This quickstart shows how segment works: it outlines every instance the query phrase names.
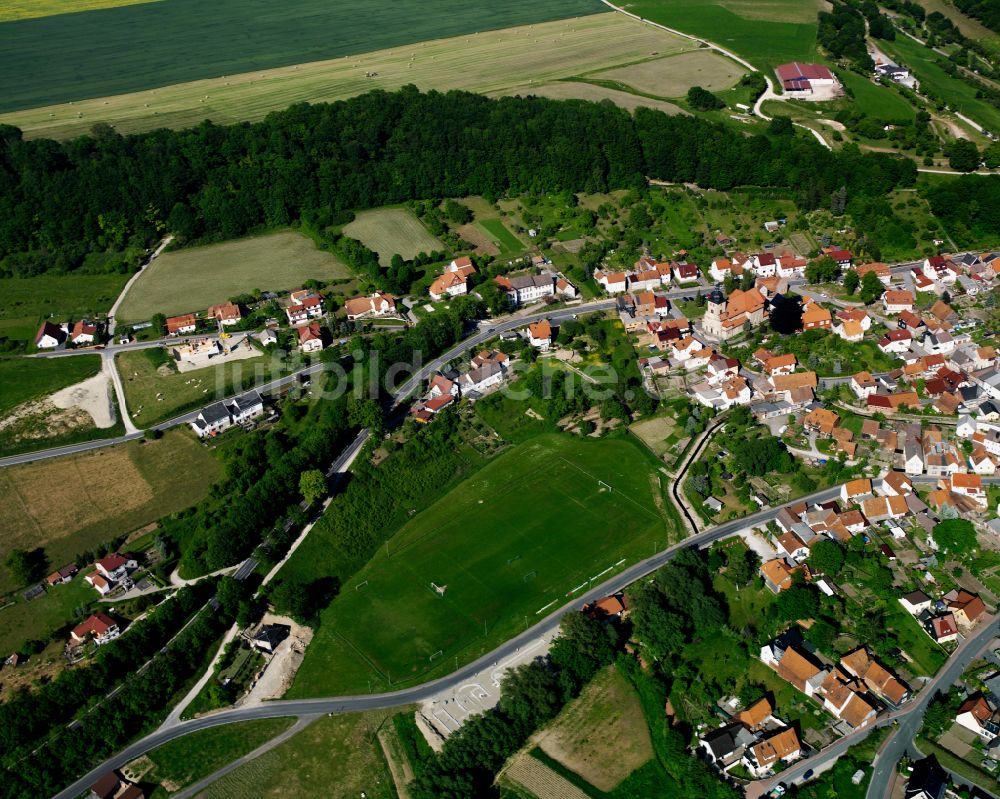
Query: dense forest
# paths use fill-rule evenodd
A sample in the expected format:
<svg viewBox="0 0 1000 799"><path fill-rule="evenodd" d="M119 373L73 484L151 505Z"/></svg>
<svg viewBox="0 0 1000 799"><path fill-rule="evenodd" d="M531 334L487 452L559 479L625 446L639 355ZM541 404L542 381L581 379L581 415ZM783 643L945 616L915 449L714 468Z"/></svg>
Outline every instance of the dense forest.
<svg viewBox="0 0 1000 799"><path fill-rule="evenodd" d="M963 176L955 180L930 185L924 191L933 212L943 223L958 246L974 246L977 240L994 237L997 226L997 221L1000 217L1000 177Z"/></svg>
<svg viewBox="0 0 1000 799"><path fill-rule="evenodd" d="M418 198L562 191L599 192L642 185L646 176L725 190L742 184L796 188L805 207L824 205L833 191L846 184L852 195L881 196L896 186L913 184L916 169L910 160L848 148L834 154L806 136L794 139L753 136L696 118L638 108L634 116L612 104L513 97L494 99L463 92L421 93L411 86L392 93L377 91L334 104L295 105L258 123L221 126L207 122L190 130L160 130L124 137L105 126L72 141L24 140L16 127L0 126L0 275L26 275L114 265L99 254L127 252L133 260L167 228L189 241L233 238L259 228L285 225L307 215L319 225L332 222L349 209L379 206Z"/></svg>

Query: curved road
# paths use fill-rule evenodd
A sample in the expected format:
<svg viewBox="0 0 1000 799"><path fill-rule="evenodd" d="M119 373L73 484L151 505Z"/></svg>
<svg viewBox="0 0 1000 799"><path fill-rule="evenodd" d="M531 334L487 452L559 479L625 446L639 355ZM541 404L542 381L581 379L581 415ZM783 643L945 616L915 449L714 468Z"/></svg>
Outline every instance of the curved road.
<svg viewBox="0 0 1000 799"><path fill-rule="evenodd" d="M513 655L522 647L541 636L554 631L565 614L611 593L619 591L650 574L672 559L679 550L692 546L702 547L736 534L748 527L765 523L776 516L778 508L771 508L740 519L718 525L676 544L649 558L633 565L601 584L576 597L535 625L502 644L493 651L466 665L449 675L411 688L378 694L299 700L277 700L258 707L225 711L180 723L172 727L158 730L133 744L100 765L57 794L54 799L75 799L102 774L111 769L117 768L158 746L196 731L227 724L254 719L292 716L301 717L329 713L340 713L392 708L421 702L443 691L462 685L473 675ZM824 502L840 495L840 485L800 498L805 501Z"/></svg>

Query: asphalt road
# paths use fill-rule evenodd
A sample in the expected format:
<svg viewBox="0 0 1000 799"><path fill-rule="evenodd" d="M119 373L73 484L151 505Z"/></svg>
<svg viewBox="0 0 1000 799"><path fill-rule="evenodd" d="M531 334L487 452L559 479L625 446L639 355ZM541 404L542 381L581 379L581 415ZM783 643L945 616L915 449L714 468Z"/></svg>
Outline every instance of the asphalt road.
<svg viewBox="0 0 1000 799"><path fill-rule="evenodd" d="M563 615L607 595L621 590L650 574L672 559L680 549L692 546L703 547L735 534L748 527L764 523L776 517L778 508L770 508L740 519L730 521L706 530L629 567L619 574L579 595L532 627L504 643L488 654L446 676L411 688L377 694L300 700L276 700L259 707L231 710L184 722L164 730L158 730L128 747L93 770L56 795L54 799L74 799L107 770L116 768L162 744L199 730L252 719L292 716L300 717L328 713L343 713L392 708L420 702L439 693L462 685L474 674L513 655L523 646L558 627ZM839 496L840 485L802 497L804 501L823 502Z"/></svg>

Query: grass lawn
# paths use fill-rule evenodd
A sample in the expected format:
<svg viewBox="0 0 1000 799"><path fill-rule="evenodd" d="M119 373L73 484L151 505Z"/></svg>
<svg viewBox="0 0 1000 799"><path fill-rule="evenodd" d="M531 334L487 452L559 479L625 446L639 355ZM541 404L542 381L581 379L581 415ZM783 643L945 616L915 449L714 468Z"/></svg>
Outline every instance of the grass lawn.
<svg viewBox="0 0 1000 799"><path fill-rule="evenodd" d="M388 721L388 712L378 713L324 716L279 746L228 774L199 794L200 799L240 799L251 796L261 799L283 799L287 797L326 799L330 797L357 797L363 794L370 799L393 799L397 796L384 756L373 736L381 724Z"/></svg>
<svg viewBox="0 0 1000 799"><path fill-rule="evenodd" d="M892 602L885 609L885 617L888 628L896 634L900 648L913 660L912 665L923 675L932 676L941 668L947 659L947 653L928 636L913 617L908 614L898 603Z"/></svg>
<svg viewBox="0 0 1000 799"><path fill-rule="evenodd" d="M628 438L584 440L562 434L543 435L505 452L405 525L370 563L343 586L342 592L322 614L322 622L289 694L298 697L364 691L369 684L386 685L425 679L459 661L468 661L537 620L597 577L602 578L650 553L655 541L664 542L670 524L651 456ZM431 583L448 588L442 596ZM613 487L602 490L599 479Z"/></svg>
<svg viewBox="0 0 1000 799"><path fill-rule="evenodd" d="M135 441L78 455L38 461L0 470L0 494L8 500L0 506L0 528L5 532L0 541L0 562L12 548L43 547L53 570L74 559L78 553L93 549L113 538L133 531L166 515L182 510L201 500L222 473L217 459L187 430L171 430L156 442ZM13 589L7 569L0 570L0 592ZM27 605L33 609L41 599Z"/></svg>
<svg viewBox="0 0 1000 799"><path fill-rule="evenodd" d="M914 121L916 112L912 105L900 94L892 88L875 84L865 77L847 69L840 69L835 72L844 85L854 93L853 103L857 109L873 117L889 122L905 123Z"/></svg>
<svg viewBox="0 0 1000 799"><path fill-rule="evenodd" d="M120 352L116 357L124 388L128 410L137 425L143 427L172 418L184 412L218 401L247 387L264 382L277 376L282 370L280 362L265 356L236 361L183 373L172 371L165 374L158 372L153 360L156 354L165 352L163 348Z"/></svg>
<svg viewBox="0 0 1000 799"><path fill-rule="evenodd" d="M682 108L672 103L662 100L657 100L614 88L573 79L566 80L540 85L535 83L503 90L497 94L526 96L530 95L560 100L569 99L577 99L598 102L606 99L611 101L616 105L631 111L640 106L662 111L671 115L686 113Z"/></svg>
<svg viewBox="0 0 1000 799"><path fill-rule="evenodd" d="M46 594L27 602L19 592L13 596L16 603L0 610L0 651L13 652L28 638L46 641L59 629L68 628L77 622L73 614L75 608L96 602L99 597L96 591L84 581L82 571L68 584L47 588Z"/></svg>
<svg viewBox="0 0 1000 799"><path fill-rule="evenodd" d="M919 751L926 755L934 754L943 767L969 780L972 784L981 786L995 793L999 784L997 778L968 762L958 757L953 753L923 735L919 735L916 740Z"/></svg>
<svg viewBox="0 0 1000 799"><path fill-rule="evenodd" d="M327 27L311 23L305 27L322 35L326 52L297 60L296 65L264 70L262 65L214 70L202 80L165 74L161 83L170 86L121 94L96 90L70 104L63 99L40 100L45 106L0 115L0 122L17 125L33 137L67 138L88 132L98 120L113 124L118 132L127 133L162 127L189 127L209 118L220 124L259 119L294 102L332 102L376 89L392 90L411 83L422 89L463 90L491 93L573 77L583 72L634 62L656 52L661 54L690 48L690 42L617 13L593 13L607 8L592 0L564 0L531 9L536 17L568 16L557 11L575 5L568 15L589 14L550 23L526 17L527 0L512 0L499 8L475 6L475 13L450 14L449 24L442 25L435 4L408 0L383 7L401 21L411 14L422 14L433 33L431 42L425 29L409 39L420 44L389 43L372 34L379 24L368 11L369 2L351 7L351 16L363 29L363 54L338 59ZM212 15L219 9L229 24L235 12L240 18L253 19L239 0L228 0L212 6ZM186 17L183 33L171 34L148 25L166 44L171 36L192 44ZM299 0L295 10L322 5L327 14L338 8L319 0ZM495 13L504 15L503 29L490 30L483 17ZM129 40L124 57L141 50L141 43ZM350 31L339 24L337 41L348 42ZM162 5L194 5L194 0L170 0ZM55 85L62 87L75 84L62 76ZM206 13L199 8L196 12L204 24ZM106 58L99 69L111 72ZM296 14L282 12L291 23ZM238 46L245 51L245 39L241 36ZM296 36L310 36L297 29ZM0 56L0 75L5 74Z"/></svg>
<svg viewBox="0 0 1000 799"><path fill-rule="evenodd" d="M311 239L299 233L284 231L265 235L164 253L153 262L131 288L117 313L120 320L144 321L158 312L170 315L203 310L209 306L255 289L277 291L297 288L307 279L327 280L351 277L351 271L331 254L317 249Z"/></svg>
<svg viewBox="0 0 1000 799"><path fill-rule="evenodd" d="M100 356L93 354L54 359L11 357L0 357L0 417L13 408L32 399L41 398L61 389L73 385L96 375L100 370Z"/></svg>
<svg viewBox="0 0 1000 799"><path fill-rule="evenodd" d="M412 212L404 208L382 208L359 212L354 220L343 228L343 234L360 241L372 250L378 253L380 262L384 267L390 264L393 255L398 254L407 260L413 259L417 254L445 250L444 245L425 228Z"/></svg>
<svg viewBox="0 0 1000 799"><path fill-rule="evenodd" d="M45 275L27 278L0 278L0 336L14 340L26 340L33 344L35 335L42 321L51 316L56 323L80 318L105 315L130 276L117 274L79 275L71 274L57 276Z"/></svg>
<svg viewBox="0 0 1000 799"><path fill-rule="evenodd" d="M894 42L879 42L886 53L899 63L908 67L920 82L921 86L943 100L949 107L966 115L990 130L1000 130L1000 109L995 108L985 101L976 97L977 88L971 83L946 73L939 63L944 57L905 36L899 36Z"/></svg>
<svg viewBox="0 0 1000 799"><path fill-rule="evenodd" d="M613 667L608 667L594 678L575 699L533 739L543 752L580 776L601 791L611 791L633 772L653 758L652 744L639 699L632 685ZM610 740L618 741L614 758L607 758L606 743Z"/></svg>
<svg viewBox="0 0 1000 799"><path fill-rule="evenodd" d="M512 232L506 226L500 218L480 220L476 223L494 242L499 247L501 256L521 252L525 249L524 243Z"/></svg>
<svg viewBox="0 0 1000 799"><path fill-rule="evenodd" d="M295 721L290 718L275 718L249 721L207 729L188 735L157 748L130 764L130 769L143 770L153 767L143 775L142 782L156 782L161 785L154 795L166 796L168 791L172 793L205 777L234 760L248 753L289 728Z"/></svg>
<svg viewBox="0 0 1000 799"><path fill-rule="evenodd" d="M815 59L818 3L813 0L779 0L763 4L748 0L640 0L626 4L627 9L641 17L710 41L731 50L762 69L770 69L775 65L789 61Z"/></svg>

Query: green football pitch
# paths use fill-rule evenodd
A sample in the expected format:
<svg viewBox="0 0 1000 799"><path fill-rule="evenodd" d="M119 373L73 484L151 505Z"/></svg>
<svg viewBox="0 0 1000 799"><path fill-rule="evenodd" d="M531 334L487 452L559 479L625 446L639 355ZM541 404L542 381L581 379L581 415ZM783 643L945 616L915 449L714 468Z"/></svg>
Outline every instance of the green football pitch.
<svg viewBox="0 0 1000 799"><path fill-rule="evenodd" d="M327 609L289 696L333 695L425 679L474 658L621 569L650 554L678 534L666 513L657 464L638 444L626 438L584 440L564 434L540 436L503 454L405 525L372 562L342 587L340 596Z"/></svg>

